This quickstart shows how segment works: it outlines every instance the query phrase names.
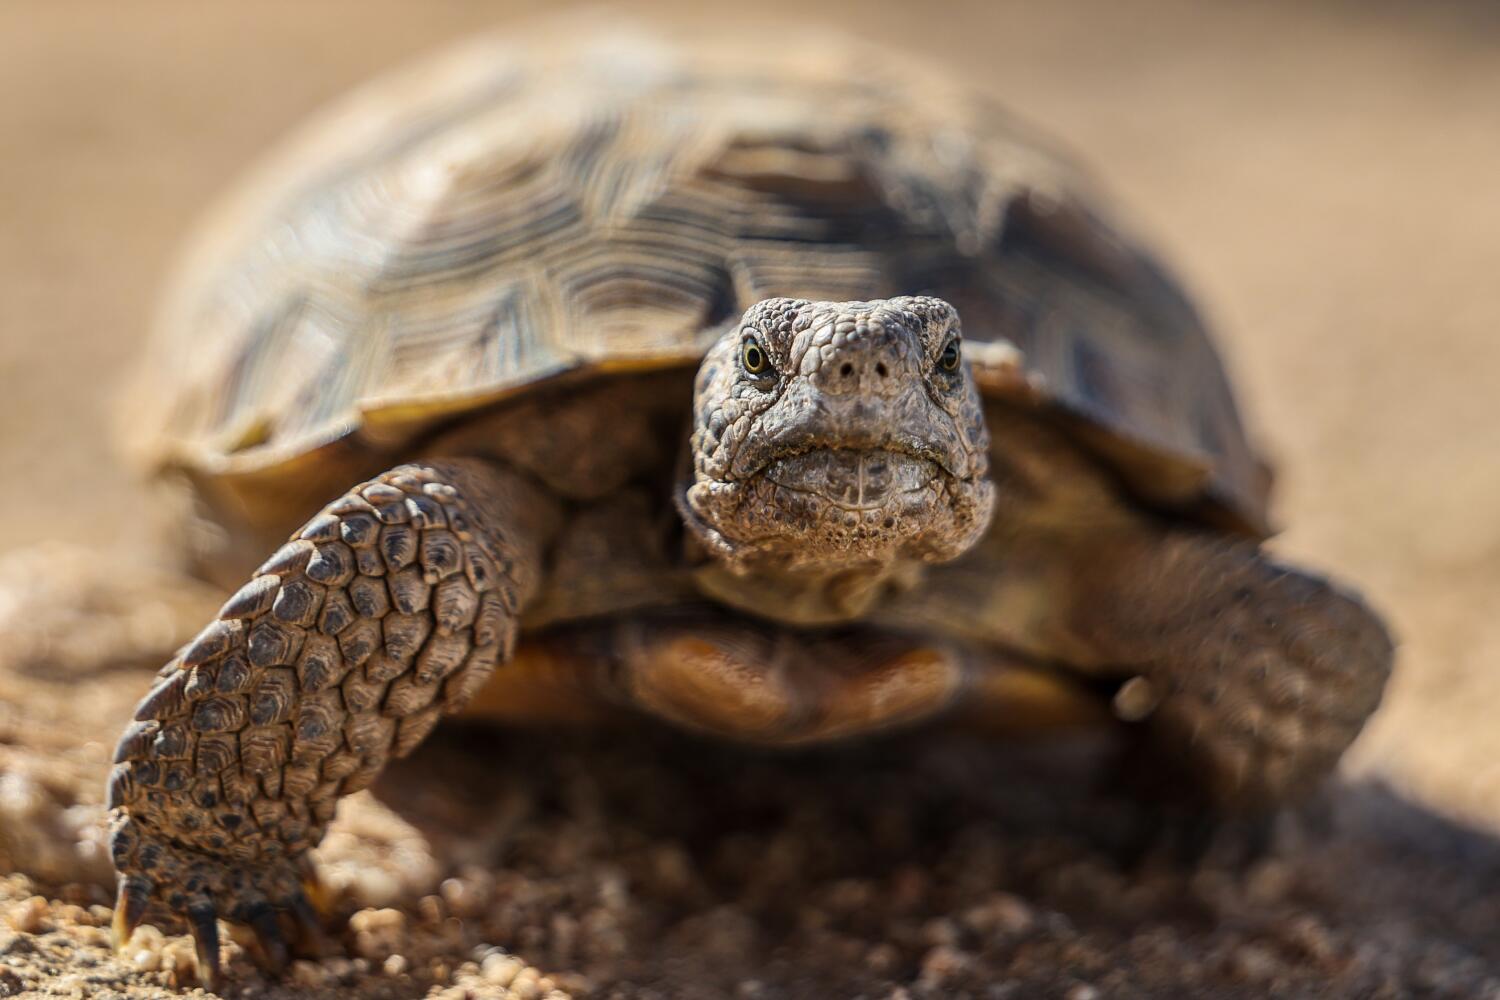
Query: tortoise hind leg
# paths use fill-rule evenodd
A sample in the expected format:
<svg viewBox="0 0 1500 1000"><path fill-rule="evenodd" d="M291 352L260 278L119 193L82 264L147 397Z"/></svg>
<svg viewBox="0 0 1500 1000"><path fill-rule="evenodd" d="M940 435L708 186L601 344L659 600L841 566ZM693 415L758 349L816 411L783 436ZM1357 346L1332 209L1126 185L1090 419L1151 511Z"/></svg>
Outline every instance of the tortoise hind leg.
<svg viewBox="0 0 1500 1000"><path fill-rule="evenodd" d="M369 785L389 759L413 750L442 716L462 706L513 646L519 609L536 589L542 552L559 519L553 503L521 477L486 462L454 461L400 467L350 491L309 522L222 608L214 621L164 669L119 743L108 792L114 862L121 875L116 937L127 938L155 902L185 917L199 945L200 980L212 986L219 972L216 920L222 917L251 925L273 963L287 957L279 926L283 913L305 926L316 923L304 889L307 851L320 840L340 797Z"/></svg>

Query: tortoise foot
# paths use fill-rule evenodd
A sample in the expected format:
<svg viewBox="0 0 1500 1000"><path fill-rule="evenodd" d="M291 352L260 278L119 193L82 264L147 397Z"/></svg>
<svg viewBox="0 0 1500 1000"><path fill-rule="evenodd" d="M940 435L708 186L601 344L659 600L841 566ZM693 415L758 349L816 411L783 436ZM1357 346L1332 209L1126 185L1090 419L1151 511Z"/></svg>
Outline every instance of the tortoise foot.
<svg viewBox="0 0 1500 1000"><path fill-rule="evenodd" d="M1274 562L1255 548L1183 532L1169 532L1150 544L1118 552L1114 570L1099 574L1108 589L1091 597L1084 629L1110 657L1141 676L1143 703L1127 715L1155 781L1171 799L1235 816L1270 811L1301 799L1327 776L1378 704L1391 666L1394 645L1379 619L1358 599L1323 580Z"/></svg>
<svg viewBox="0 0 1500 1000"><path fill-rule="evenodd" d="M106 801L112 816L112 858L122 877L115 938L122 944L155 903L186 919L196 941L200 979L208 986L219 980L218 919L244 923L254 931L267 965L278 970L288 963L291 943L313 943L319 938L319 919L308 897L308 851L320 841L342 797L369 786L389 760L414 750L445 713L459 709L513 647L517 607L533 586L540 543L524 510L534 491L502 470L473 460L399 468L350 491L302 528L162 671L117 745Z"/></svg>
<svg viewBox="0 0 1500 1000"><path fill-rule="evenodd" d="M295 859L285 857L247 864L177 846L145 829L129 817L120 817L112 831L112 855L121 873L112 930L114 948L122 950L153 907L164 909L183 918L195 942L198 980L207 990L215 990L223 979L218 922L223 919L245 925L253 932L263 965L274 974L285 970L294 956L316 957L326 952L325 921L314 901L322 897L313 869L305 856Z"/></svg>

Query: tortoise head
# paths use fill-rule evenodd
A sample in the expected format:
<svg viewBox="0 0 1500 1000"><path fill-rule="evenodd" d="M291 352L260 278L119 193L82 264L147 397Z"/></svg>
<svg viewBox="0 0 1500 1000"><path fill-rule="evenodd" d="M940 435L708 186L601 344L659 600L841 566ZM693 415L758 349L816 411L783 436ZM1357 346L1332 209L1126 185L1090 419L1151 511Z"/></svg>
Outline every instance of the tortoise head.
<svg viewBox="0 0 1500 1000"><path fill-rule="evenodd" d="M735 568L818 572L887 567L900 560L939 562L953 559L978 541L990 518L993 490L988 475L988 442L979 393L962 355L959 317L952 306L936 298L908 297L878 301L831 303L779 298L759 302L708 352L696 379L691 479L681 497L684 517L712 553Z"/></svg>

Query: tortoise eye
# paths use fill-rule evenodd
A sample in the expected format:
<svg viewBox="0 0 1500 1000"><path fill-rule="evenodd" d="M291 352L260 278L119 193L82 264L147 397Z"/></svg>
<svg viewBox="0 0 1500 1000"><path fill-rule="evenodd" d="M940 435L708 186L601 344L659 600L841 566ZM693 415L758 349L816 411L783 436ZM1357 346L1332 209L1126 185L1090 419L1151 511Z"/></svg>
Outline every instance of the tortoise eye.
<svg viewBox="0 0 1500 1000"><path fill-rule="evenodd" d="M939 358L939 364L943 370L950 373L958 370L961 360L961 350L958 338L954 337L947 342Z"/></svg>
<svg viewBox="0 0 1500 1000"><path fill-rule="evenodd" d="M749 338L744 341L742 348L742 363L746 372L752 375L762 375L767 371L770 365L767 353L757 340Z"/></svg>

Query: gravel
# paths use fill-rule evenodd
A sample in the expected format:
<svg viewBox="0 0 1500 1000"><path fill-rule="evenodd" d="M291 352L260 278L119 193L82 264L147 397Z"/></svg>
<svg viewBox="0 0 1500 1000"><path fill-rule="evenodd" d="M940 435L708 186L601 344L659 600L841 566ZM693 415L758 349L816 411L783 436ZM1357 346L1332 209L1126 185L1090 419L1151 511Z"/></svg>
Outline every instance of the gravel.
<svg viewBox="0 0 1500 1000"><path fill-rule="evenodd" d="M1413 805L1378 783L1339 784L1281 820L1273 854L1239 867L1232 828L1202 865L1187 865L1166 851L1153 814L1108 784L1109 747L1085 741L1035 746L1001 745L937 731L811 753L765 754L645 728L591 733L504 732L453 724L366 794L348 800L318 856L344 924L325 955L300 958L280 981L258 968L251 939L235 927L226 936L227 997L658 998L925 998L1346 997L1500 997L1500 902L1488 889L1500 874L1500 843ZM61 883L17 873L0 879L0 996L158 997L195 985L191 944L178 928L142 927L118 958L108 951L109 885L89 878Z"/></svg>

